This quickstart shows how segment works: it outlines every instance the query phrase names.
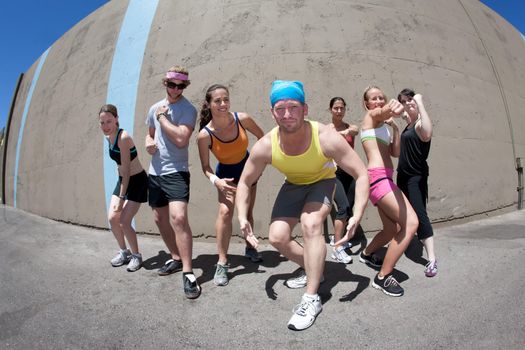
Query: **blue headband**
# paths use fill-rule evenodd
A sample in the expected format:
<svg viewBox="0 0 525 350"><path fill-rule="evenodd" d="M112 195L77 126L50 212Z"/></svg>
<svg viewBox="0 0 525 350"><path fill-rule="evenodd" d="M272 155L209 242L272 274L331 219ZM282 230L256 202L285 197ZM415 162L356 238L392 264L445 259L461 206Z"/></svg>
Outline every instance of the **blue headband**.
<svg viewBox="0 0 525 350"><path fill-rule="evenodd" d="M272 84L270 95L270 100L272 108L273 108L276 102L286 99L290 99L297 100L304 104L305 100L305 96L303 88L303 83L299 81L291 81L275 80Z"/></svg>

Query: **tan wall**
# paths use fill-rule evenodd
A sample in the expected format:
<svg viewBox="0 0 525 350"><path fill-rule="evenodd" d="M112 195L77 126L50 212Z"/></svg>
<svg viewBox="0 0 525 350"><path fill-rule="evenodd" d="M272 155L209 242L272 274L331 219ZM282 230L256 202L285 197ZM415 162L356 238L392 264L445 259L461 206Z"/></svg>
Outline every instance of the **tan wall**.
<svg viewBox="0 0 525 350"><path fill-rule="evenodd" d="M142 164L147 169L149 157L143 148L145 115L150 105L164 96L160 80L169 66L181 63L189 67L192 84L185 94L199 109L207 87L215 82L230 86L232 110L250 112L267 132L273 125L269 110L268 92L273 79L298 79L304 82L312 119L329 122L328 101L335 94L345 97L349 106L347 119L357 124L362 116L361 97L364 87L370 84L379 85L392 98L404 87L412 87L423 94L435 127L429 163L431 167L429 213L432 220L450 220L515 205L517 199L514 157L525 156L525 122L520 109L525 101L525 44L520 34L498 15L475 0L448 1L383 1L378 4L349 1L170 1L160 0L145 51L137 98L134 137ZM17 207L47 217L81 224L106 227L102 156L107 150L97 123L97 111L105 101L114 48L127 5L125 1L112 1L79 23L52 46L41 73L29 110L20 157ZM191 185L190 220L195 236L213 236L216 209L216 192L202 174L194 136L190 146ZM271 206L283 177L269 167L259 182L256 207L256 230L265 237ZM19 94L11 127L7 164L7 203L12 205L14 162L20 120L36 63L26 74ZM157 232L148 207L144 204L136 218L139 231ZM379 226L375 208L369 205L364 222L365 230L376 230ZM363 157L361 145L356 142L356 148ZM499 77L499 85L492 63Z"/></svg>

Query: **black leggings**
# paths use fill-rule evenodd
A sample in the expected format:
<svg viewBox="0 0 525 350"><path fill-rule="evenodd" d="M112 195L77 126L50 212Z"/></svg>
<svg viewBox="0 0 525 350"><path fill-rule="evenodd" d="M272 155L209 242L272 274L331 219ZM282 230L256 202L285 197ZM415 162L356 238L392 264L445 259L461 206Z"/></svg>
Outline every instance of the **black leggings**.
<svg viewBox="0 0 525 350"><path fill-rule="evenodd" d="M334 201L336 205L337 209L336 219L343 220L347 219L353 215L353 210L355 190L355 181L352 176L348 174L338 167L336 173L336 188L334 196Z"/></svg>
<svg viewBox="0 0 525 350"><path fill-rule="evenodd" d="M417 231L418 239L423 240L433 236L433 231L426 209L426 203L428 196L427 176L409 176L402 173L398 172L397 179L397 185L408 199L417 215L419 222L419 226Z"/></svg>

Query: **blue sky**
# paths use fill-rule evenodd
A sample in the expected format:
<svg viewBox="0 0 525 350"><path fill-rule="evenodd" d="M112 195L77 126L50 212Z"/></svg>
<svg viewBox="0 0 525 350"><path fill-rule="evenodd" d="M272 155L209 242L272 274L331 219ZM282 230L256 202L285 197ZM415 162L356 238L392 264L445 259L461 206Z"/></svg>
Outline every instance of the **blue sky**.
<svg viewBox="0 0 525 350"><path fill-rule="evenodd" d="M26 71L38 58L48 48L66 32L82 19L110 0L4 0L0 6L0 45L1 49L0 60L0 129L5 125L9 110L11 100L18 77L22 73ZM483 0L482 2L497 12L521 32L525 34L525 0Z"/></svg>

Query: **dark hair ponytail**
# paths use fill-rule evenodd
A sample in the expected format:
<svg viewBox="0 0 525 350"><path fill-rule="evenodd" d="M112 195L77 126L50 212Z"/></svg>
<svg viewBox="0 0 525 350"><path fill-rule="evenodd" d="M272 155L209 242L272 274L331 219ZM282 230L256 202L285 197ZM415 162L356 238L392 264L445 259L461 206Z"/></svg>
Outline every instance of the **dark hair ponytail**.
<svg viewBox="0 0 525 350"><path fill-rule="evenodd" d="M229 95L229 91L228 88L223 85L219 84L213 84L207 89L205 97L205 101L202 104L200 112L199 125L199 130L201 130L210 122L212 118L212 114L210 108L209 109L209 104L211 101L211 93L216 90L220 89L224 89Z"/></svg>
<svg viewBox="0 0 525 350"><path fill-rule="evenodd" d="M401 102L402 95L403 96L404 96L412 98L416 95L415 91L409 88L404 88L398 95L398 101Z"/></svg>

